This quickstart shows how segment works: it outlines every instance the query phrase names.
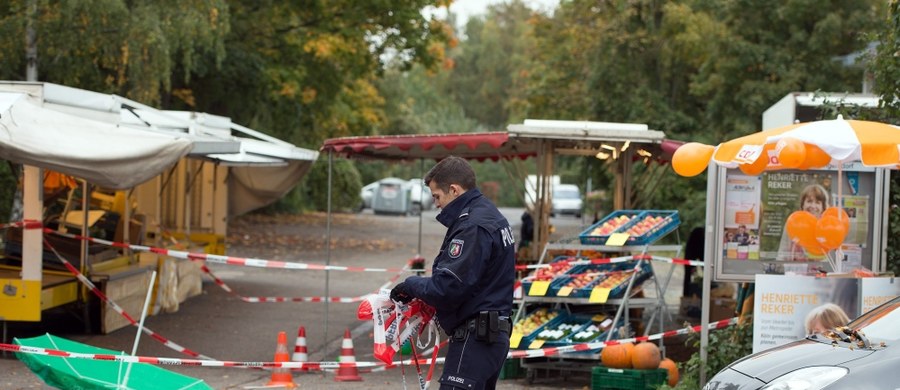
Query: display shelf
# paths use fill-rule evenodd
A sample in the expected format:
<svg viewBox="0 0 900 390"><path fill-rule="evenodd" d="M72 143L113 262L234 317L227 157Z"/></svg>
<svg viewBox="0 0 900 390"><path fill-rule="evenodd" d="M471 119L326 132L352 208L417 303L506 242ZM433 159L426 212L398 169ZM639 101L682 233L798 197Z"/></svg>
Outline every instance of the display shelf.
<svg viewBox="0 0 900 390"><path fill-rule="evenodd" d="M516 320L532 305L548 305L554 309L572 312L571 308L576 307L590 311L611 313L615 309L615 315L611 317L614 324L630 324L629 309L639 308L652 311L649 320L645 322L644 335L648 335L655 324L663 331L664 314L667 309L664 292L673 274L673 268L663 277L658 276L650 260L641 258L621 262L633 266L644 267L635 262L648 262L650 275L644 280L638 280L638 273L633 273L627 282L623 296L609 299L601 303L591 301L590 297L529 296L525 290L522 297L513 301L517 308ZM619 246L584 244L579 237L572 237L549 243L544 246L537 264L543 264L548 261L548 254L554 251L575 251L574 257L583 257L582 252L644 254L657 253L677 257L682 253L682 246L676 232L676 241L680 244L662 245L653 245L670 233L653 236L653 241L640 245L629 245ZM533 370L542 369L577 370L572 361L598 361L601 353L582 352L580 353L568 353L539 362L523 362L522 366L528 370L529 376L533 376ZM652 298L634 296L647 288L655 288L656 296ZM615 332L610 331L604 340L610 340Z"/></svg>

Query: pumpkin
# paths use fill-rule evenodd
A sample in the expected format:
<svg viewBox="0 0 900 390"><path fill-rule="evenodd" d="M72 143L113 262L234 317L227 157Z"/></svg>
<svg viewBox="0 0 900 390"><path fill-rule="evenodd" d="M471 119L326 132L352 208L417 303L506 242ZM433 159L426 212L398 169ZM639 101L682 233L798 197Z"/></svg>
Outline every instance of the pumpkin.
<svg viewBox="0 0 900 390"><path fill-rule="evenodd" d="M679 372L676 363L669 358L665 358L659 363L659 368L668 370L668 385L671 387L675 387L679 379Z"/></svg>
<svg viewBox="0 0 900 390"><path fill-rule="evenodd" d="M604 366L612 368L623 368L621 369L631 368L632 364L632 355L634 346L631 342L627 343L606 346L601 351L601 362Z"/></svg>
<svg viewBox="0 0 900 390"><path fill-rule="evenodd" d="M643 342L634 346L631 358L632 360L632 367L636 369L654 369L658 368L661 360L659 348L654 343L648 342Z"/></svg>

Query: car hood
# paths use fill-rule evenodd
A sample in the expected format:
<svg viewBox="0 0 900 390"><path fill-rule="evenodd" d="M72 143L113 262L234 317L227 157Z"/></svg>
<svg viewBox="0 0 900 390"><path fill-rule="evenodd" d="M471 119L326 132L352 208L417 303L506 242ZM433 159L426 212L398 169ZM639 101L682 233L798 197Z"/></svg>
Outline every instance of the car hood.
<svg viewBox="0 0 900 390"><path fill-rule="evenodd" d="M870 355L874 350L852 349L842 346L833 346L829 343L823 343L807 339L794 342L755 354L746 357L733 363L729 368L743 374L760 380L767 383L784 374L800 368L812 366L837 366Z"/></svg>

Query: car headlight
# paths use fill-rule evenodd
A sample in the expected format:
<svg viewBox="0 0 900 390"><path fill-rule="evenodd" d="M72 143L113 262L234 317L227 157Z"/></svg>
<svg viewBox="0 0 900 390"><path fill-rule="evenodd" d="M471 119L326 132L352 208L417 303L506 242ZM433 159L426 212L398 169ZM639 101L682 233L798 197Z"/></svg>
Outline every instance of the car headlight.
<svg viewBox="0 0 900 390"><path fill-rule="evenodd" d="M848 369L842 367L828 366L819 366L815 367L809 367L790 372L777 378L759 390L816 390L821 389L840 379L848 373Z"/></svg>

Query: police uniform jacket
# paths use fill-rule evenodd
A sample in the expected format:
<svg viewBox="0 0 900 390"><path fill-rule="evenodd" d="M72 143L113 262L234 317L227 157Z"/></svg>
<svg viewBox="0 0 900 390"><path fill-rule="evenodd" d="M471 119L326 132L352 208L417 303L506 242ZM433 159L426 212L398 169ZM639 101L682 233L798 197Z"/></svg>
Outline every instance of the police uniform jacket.
<svg viewBox="0 0 900 390"><path fill-rule="evenodd" d="M444 207L436 219L448 228L439 252L433 263L431 277L410 276L406 279L411 295L422 300L436 309L437 317L442 328L449 333L481 311L499 311L501 316L509 316L512 310L513 288L515 280L514 236L507 220L479 190L473 188L464 193Z"/></svg>

